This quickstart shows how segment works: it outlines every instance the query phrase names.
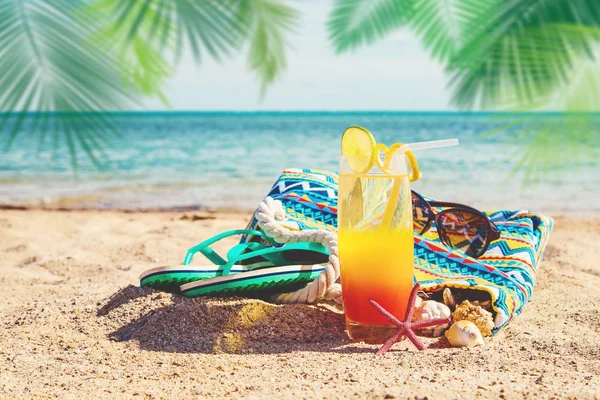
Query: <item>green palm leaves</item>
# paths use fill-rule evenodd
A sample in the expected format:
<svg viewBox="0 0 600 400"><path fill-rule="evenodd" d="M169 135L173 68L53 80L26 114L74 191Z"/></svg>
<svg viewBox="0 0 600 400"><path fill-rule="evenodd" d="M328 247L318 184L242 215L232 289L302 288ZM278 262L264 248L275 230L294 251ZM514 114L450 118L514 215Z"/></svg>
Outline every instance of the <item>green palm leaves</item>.
<svg viewBox="0 0 600 400"><path fill-rule="evenodd" d="M207 57L218 59L241 51L248 42L248 66L259 78L263 95L268 85L274 82L286 67L287 35L293 32L299 13L279 0L103 0L56 2L45 0L8 0L0 2L0 85L3 89L0 99L0 110L4 111L0 129L6 132L4 148L8 149L22 128L28 111L37 111L32 115L33 131L40 134L40 147L50 140L55 148L64 141L69 148L72 167L77 167L77 152L82 149L97 167L101 167L103 150L117 131L109 111L128 109L138 106L142 97L156 97L169 105L163 90L185 48L189 50L198 64Z"/></svg>
<svg viewBox="0 0 600 400"><path fill-rule="evenodd" d="M34 110L39 112L30 129L40 134L40 147L44 146L48 138L52 138L55 144L64 140L71 154L72 163L76 165L77 159L74 155L78 149L85 151L93 162L98 165L98 157L112 133L111 123L102 112L131 104L131 100L125 91L118 84L117 61L96 51L86 40L94 26L94 22L86 19L73 19L72 14L77 2L58 2L54 4L26 1L8 0L0 3L0 86L4 89L0 97L0 108L5 111L19 113L15 115L4 114L1 124L9 128L9 134L4 144L8 149L22 127L27 111ZM49 115L53 110L61 113Z"/></svg>
<svg viewBox="0 0 600 400"><path fill-rule="evenodd" d="M331 13L328 23L328 28L333 46L338 53L356 48L363 44L370 44L376 40L384 38L386 35L404 25L408 19L410 2L402 0L374 0L370 1L358 0L338 0Z"/></svg>
<svg viewBox="0 0 600 400"><path fill-rule="evenodd" d="M259 76L261 84L261 97L264 97L267 86L275 81L286 68L286 49L289 45L286 39L287 34L294 32L297 21L300 15L298 11L276 0L242 0L241 5L241 14L244 27L248 28L249 36L249 68Z"/></svg>
<svg viewBox="0 0 600 400"><path fill-rule="evenodd" d="M454 101L461 108L473 108L478 104L484 108L510 106L515 104L547 102L545 98L567 81L570 71L577 66L577 59L589 57L592 49L598 45L600 22L600 3L593 0L574 0L567 2L555 0L512 1L495 2L476 18L483 23L470 22L467 41L450 65L455 89Z"/></svg>
<svg viewBox="0 0 600 400"><path fill-rule="evenodd" d="M118 2L107 0L98 0L90 9L95 16L103 15L106 22L100 35L101 41L117 49L127 69L124 73L125 82L130 83L139 88L143 94L158 97L167 102L161 90L165 81L172 73L172 65L176 65L185 49L189 50L198 64L207 56L218 60L242 49L245 43L249 42L248 60L249 68L259 76L263 96L268 85L274 82L286 66L287 35L293 32L299 13L281 1L271 0L129 0Z"/></svg>
<svg viewBox="0 0 600 400"><path fill-rule="evenodd" d="M571 164L589 160L591 152L578 144L591 142L596 131L592 126L594 121L591 115L582 112L600 112L600 69L597 64L600 40L600 2L592 0L378 0L361 2L354 0L336 0L329 22L330 39L336 51L345 51L380 38L394 30L404 27L412 29L432 56L445 65L452 91L452 101L460 110L491 109L510 112L497 131L510 131L513 139L517 137L523 150L518 167L526 168L525 181L536 180L541 176L538 172L560 164L568 158ZM540 118L533 111L545 111L550 110L567 112L556 119Z"/></svg>
<svg viewBox="0 0 600 400"><path fill-rule="evenodd" d="M390 32L405 27L411 28L419 37L432 56L445 64L450 76L454 95L453 102L461 109L486 108L500 108L526 102L530 104L541 101L559 86L567 81L570 70L575 67L580 57L590 57L600 38L600 3L595 0L573 0L566 2L562 0L377 0L371 1L337 0L331 13L328 26L333 47L338 51L346 51L381 38Z"/></svg>
<svg viewBox="0 0 600 400"><path fill-rule="evenodd" d="M547 179L568 169L573 172L576 165L588 163L592 156L591 145L596 134L596 120L591 112L600 111L600 92L593 89L600 76L598 68L588 69L597 59L600 36L600 3L590 0L575 0L567 2L555 0L513 1L494 3L480 14L479 20L487 23L477 25L471 21L467 40L449 64L454 92L453 102L460 108L498 109L513 113L522 121L517 132L510 133L513 139L518 138L521 150L515 171L522 170L525 183ZM551 118L531 111L562 111L560 115ZM509 122L504 124L505 129L513 117L508 117Z"/></svg>
<svg viewBox="0 0 600 400"><path fill-rule="evenodd" d="M413 3L411 22L410 25L420 37L425 48L429 49L433 57L444 63L455 59L457 53L465 38L465 32L468 28L468 22L477 20L482 8L486 2L437 0L420 0Z"/></svg>
<svg viewBox="0 0 600 400"><path fill-rule="evenodd" d="M143 97L156 97L169 104L163 91L186 48L198 64L208 58L221 60L230 55L247 52L248 68L258 76L261 95L285 70L290 34L294 34L300 14L284 0L76 0L65 2L42 0L4 0L0 5L0 109L6 112L0 122L7 149L22 129L27 111L37 111L32 121L42 147L51 139L55 146L64 142L70 150L72 165L77 166L77 150L83 150L97 167L101 165L103 151L115 134L115 122L107 111L130 109L137 106ZM600 36L600 1L592 0L335 0L327 25L333 48L338 52L348 51L373 42L402 27L413 30L432 57L445 64L453 94L453 102L459 109L499 109L520 113L538 110L597 111L600 106L600 90L593 90L600 81L597 65ZM533 128L530 113L517 126L552 133L556 126ZM575 134L585 142L593 130L585 128L580 117Z"/></svg>

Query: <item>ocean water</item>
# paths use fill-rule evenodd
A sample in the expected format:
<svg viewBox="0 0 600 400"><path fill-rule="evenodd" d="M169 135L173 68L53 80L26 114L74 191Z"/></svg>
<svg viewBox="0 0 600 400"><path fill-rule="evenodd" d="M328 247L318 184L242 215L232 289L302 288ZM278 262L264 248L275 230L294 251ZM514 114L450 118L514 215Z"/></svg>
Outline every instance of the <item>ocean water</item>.
<svg viewBox="0 0 600 400"><path fill-rule="evenodd" d="M0 204L59 205L77 208L122 208L126 209L196 207L254 209L283 169L290 168L314 168L337 171L340 153L340 137L346 127L358 124L369 129L380 143L400 142L406 143L451 138L459 138L460 146L415 152L424 177L412 187L430 197L468 204L481 209L527 209L553 214L600 214L600 174L597 158L593 157L576 167L547 168L539 181L526 183L523 178L528 169L518 164L522 156L532 149L526 144L535 137L535 130L514 132L502 130L490 135L490 130L499 124L499 116L490 114L376 112L271 112L249 113L219 112L201 113L148 113L115 113L120 138L110 141L103 169L94 168L83 151L77 152L78 168L74 172L69 161L69 147L61 135L56 141L48 134L42 141L39 134L30 133L28 121L7 152L0 153ZM594 133L585 145L587 153L599 154L600 118L594 117ZM0 132L0 144L7 143L8 131ZM539 118L553 119L557 116L547 115Z"/></svg>

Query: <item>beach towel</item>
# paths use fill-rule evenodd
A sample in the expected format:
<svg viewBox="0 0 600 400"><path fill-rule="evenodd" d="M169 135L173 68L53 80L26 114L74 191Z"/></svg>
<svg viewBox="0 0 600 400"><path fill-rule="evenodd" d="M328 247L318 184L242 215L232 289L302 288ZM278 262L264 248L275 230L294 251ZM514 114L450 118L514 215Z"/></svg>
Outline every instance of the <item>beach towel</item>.
<svg viewBox="0 0 600 400"><path fill-rule="evenodd" d="M553 223L552 219L537 213L524 210L500 210L484 212L498 227L502 238L491 243L486 253L477 259L472 258L457 250L452 250L442 244L434 228L422 235L414 234L414 259L415 277L423 291L430 293L448 288L484 291L490 294L495 315L495 327L492 333L496 333L522 312L525 305L532 295L535 284L535 278ZM281 201L288 218L285 224L289 229L319 229L337 231L337 174L326 171L306 169L289 169L284 171L267 195ZM258 228L257 220L253 217L248 226L253 229ZM245 237L242 242L253 239Z"/></svg>

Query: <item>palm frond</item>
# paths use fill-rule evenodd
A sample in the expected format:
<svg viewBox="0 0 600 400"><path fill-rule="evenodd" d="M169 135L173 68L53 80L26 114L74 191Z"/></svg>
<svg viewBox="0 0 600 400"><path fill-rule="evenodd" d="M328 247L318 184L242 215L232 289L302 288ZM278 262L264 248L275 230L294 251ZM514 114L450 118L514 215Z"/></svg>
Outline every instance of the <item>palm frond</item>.
<svg viewBox="0 0 600 400"><path fill-rule="evenodd" d="M248 57L249 67L259 77L261 97L264 97L267 86L274 82L286 68L286 52L289 45L286 35L294 32L301 14L295 9L288 6L283 2L275 0L242 0L239 16L242 22L249 29L249 53Z"/></svg>
<svg viewBox="0 0 600 400"><path fill-rule="evenodd" d="M578 113L563 113L547 114L531 115L530 120L516 132L506 138L519 145L519 151L509 155L511 161L517 159L508 180L521 175L524 184L528 184L551 181L564 175L575 174L595 163L600 145L598 138L599 121L597 116Z"/></svg>
<svg viewBox="0 0 600 400"><path fill-rule="evenodd" d="M522 175L525 184L546 180L564 173L574 173L580 168L597 162L598 152L600 148L600 80L600 71L596 63L584 57L576 60L578 67L570 71L565 83L560 86L540 104L523 107L508 114L504 114L495 121L496 127L489 133L498 134L503 133L506 140L519 145L520 152L510 156L518 158L511 176ZM561 110L560 113L538 112L541 110Z"/></svg>
<svg viewBox="0 0 600 400"><path fill-rule="evenodd" d="M433 58L443 62L449 62L453 60L463 44L467 33L465 29L476 21L481 22L481 17L487 9L496 4L496 0L415 0L412 6L409 25L419 36L425 48L429 49Z"/></svg>
<svg viewBox="0 0 600 400"><path fill-rule="evenodd" d="M0 97L0 107L4 112L0 124L0 132L5 138L4 148L8 150L25 123L31 119L31 127L44 139L47 132L61 132L71 152L70 160L73 167L77 166L76 152L81 149L97 167L101 166L98 158L100 142L107 142L115 135L114 122L105 111L134 106L134 100L120 87L118 71L113 67L118 63L111 57L86 40L93 29L93 24L85 24L73 16L78 12L79 1L67 2L57 2L14 0L6 0L0 6L0 85L4 90ZM60 139L59 135L54 135L55 145Z"/></svg>
<svg viewBox="0 0 600 400"><path fill-rule="evenodd" d="M552 108L559 109L565 112L562 126L552 126L553 131L561 129L565 137L561 140L554 140L550 146L558 148L563 155L565 165L569 167L570 171L575 171L578 166L585 165L592 163L597 164L597 153L600 149L600 114L600 70L596 61L591 61L588 56L574 60L578 67L573 69L567 79L567 83L555 91ZM600 48L590 54L595 59L600 58Z"/></svg>
<svg viewBox="0 0 600 400"><path fill-rule="evenodd" d="M121 49L119 54L122 65L126 66L123 70L124 82L126 88L131 87L139 89L145 96L152 97L158 97L165 106L170 107L170 104L163 91L166 81L173 75L173 69L171 65L165 58L161 51L148 42L135 37L131 44L131 49Z"/></svg>
<svg viewBox="0 0 600 400"><path fill-rule="evenodd" d="M328 19L327 26L330 39L336 52L339 53L356 48L365 44L369 44L406 25L412 11L413 0L336 0Z"/></svg>
<svg viewBox="0 0 600 400"><path fill-rule="evenodd" d="M130 1L116 2L109 0L96 0L85 9L85 16L101 21L91 40L105 52L115 54L119 61L119 67L123 87L135 93L149 97L157 97L168 107L169 103L163 92L164 86L173 73L173 69L165 54L173 44L174 33L171 21L165 18L171 5L159 0Z"/></svg>
<svg viewBox="0 0 600 400"><path fill-rule="evenodd" d="M576 57L591 54L591 50L599 40L600 14L600 3L594 0L574 0L567 2L560 0L514 0L510 1L499 1L465 27L466 37L465 44L448 67L453 75L451 83L454 91L453 103L462 109L485 108L503 106L509 104L531 102L548 94L565 82Z"/></svg>
<svg viewBox="0 0 600 400"><path fill-rule="evenodd" d="M232 0L205 0L201 1L187 0L128 0L117 2L110 0L97 0L88 8L88 13L103 21L101 28L95 35L97 43L120 56L123 80L127 87L136 89L147 96L160 98L167 106L168 101L161 90L173 72L171 57L178 61L185 48L189 48L196 61L200 63L204 52L217 59L242 45L244 36L244 27L237 16L239 5Z"/></svg>

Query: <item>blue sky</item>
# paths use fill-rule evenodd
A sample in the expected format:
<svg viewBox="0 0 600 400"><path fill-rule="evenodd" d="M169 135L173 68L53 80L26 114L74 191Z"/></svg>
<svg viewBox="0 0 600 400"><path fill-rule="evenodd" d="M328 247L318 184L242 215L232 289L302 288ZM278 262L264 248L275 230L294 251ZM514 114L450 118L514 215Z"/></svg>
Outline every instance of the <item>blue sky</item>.
<svg viewBox="0 0 600 400"><path fill-rule="evenodd" d="M291 37L292 48L288 54L288 68L280 79L268 89L265 99L260 103L258 79L247 70L246 54L224 59L219 63L206 58L200 66L196 65L190 55L185 55L164 92L175 110L451 110L442 66L429 58L410 31L406 30L399 31L374 44L343 55L335 55L327 37L326 22L332 2L306 3L297 2L293 5L302 12L302 19L296 34ZM150 100L146 102L147 109L160 110L166 109L159 101Z"/></svg>

